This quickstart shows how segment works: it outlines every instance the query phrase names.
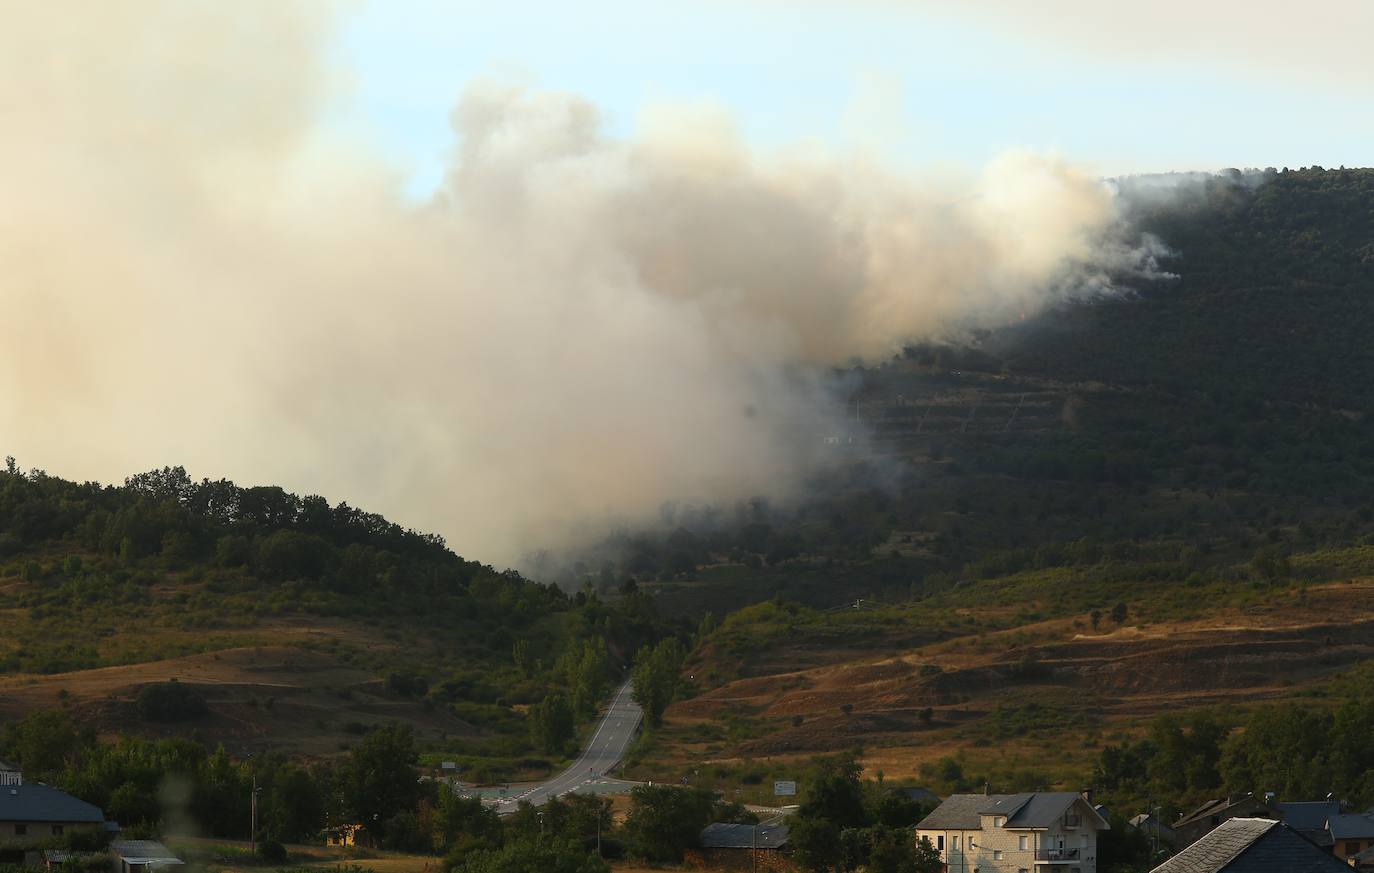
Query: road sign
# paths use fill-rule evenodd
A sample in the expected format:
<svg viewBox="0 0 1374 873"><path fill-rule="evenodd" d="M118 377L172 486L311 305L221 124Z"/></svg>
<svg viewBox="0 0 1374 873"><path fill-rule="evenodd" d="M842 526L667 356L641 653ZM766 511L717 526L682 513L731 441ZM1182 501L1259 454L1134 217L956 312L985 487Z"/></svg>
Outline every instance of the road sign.
<svg viewBox="0 0 1374 873"><path fill-rule="evenodd" d="M775 781L774 786L774 792L775 796L795 796L797 792L797 785L795 781Z"/></svg>

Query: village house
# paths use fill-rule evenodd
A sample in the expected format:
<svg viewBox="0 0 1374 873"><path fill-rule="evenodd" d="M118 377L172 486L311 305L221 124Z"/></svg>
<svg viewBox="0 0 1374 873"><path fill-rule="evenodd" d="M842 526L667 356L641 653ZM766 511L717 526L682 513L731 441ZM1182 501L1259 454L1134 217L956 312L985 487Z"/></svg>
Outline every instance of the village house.
<svg viewBox="0 0 1374 873"><path fill-rule="evenodd" d="M939 851L948 873L1080 873L1097 873L1097 832L1111 827L1082 795L1071 792L1037 792L1006 795L976 794L952 795L916 826L917 837L927 839Z"/></svg>
<svg viewBox="0 0 1374 873"><path fill-rule="evenodd" d="M1305 837L1296 829L1282 822L1266 818L1233 817L1227 820L1170 859L1153 869L1150 873L1349 873L1351 868Z"/></svg>
<svg viewBox="0 0 1374 873"><path fill-rule="evenodd" d="M149 840L116 840L111 843L110 848L114 863L114 873L155 873L155 871L178 871L185 866L183 862L161 843Z"/></svg>
<svg viewBox="0 0 1374 873"><path fill-rule="evenodd" d="M1171 827L1163 823L1156 815L1149 813L1141 813L1130 819L1129 824L1149 837L1158 844L1171 847L1177 844L1177 836Z"/></svg>
<svg viewBox="0 0 1374 873"><path fill-rule="evenodd" d="M104 826L104 815L99 808L52 787L39 783L24 783L21 776L19 781L0 786L0 848L15 849L46 842L76 832L101 830Z"/></svg>
<svg viewBox="0 0 1374 873"><path fill-rule="evenodd" d="M1271 804L1274 813L1277 818L1320 846L1330 850L1332 846L1332 839L1328 824L1331 819L1339 816L1343 813L1339 802L1329 799L1324 801L1284 802Z"/></svg>
<svg viewBox="0 0 1374 873"><path fill-rule="evenodd" d="M1374 846L1374 816L1366 813L1351 813L1332 816L1327 823L1334 855L1348 863L1353 863L1351 859Z"/></svg>
<svg viewBox="0 0 1374 873"><path fill-rule="evenodd" d="M797 869L792 861L788 840L788 827L784 824L746 824L714 823L707 826L698 837L699 848L686 850L684 859L688 866L711 870L764 871L771 873L791 873Z"/></svg>
<svg viewBox="0 0 1374 873"><path fill-rule="evenodd" d="M1177 838L1177 845L1181 848L1187 847L1229 819L1240 817L1277 817L1265 799L1248 793L1240 798L1224 798L1211 800L1183 816L1172 825Z"/></svg>

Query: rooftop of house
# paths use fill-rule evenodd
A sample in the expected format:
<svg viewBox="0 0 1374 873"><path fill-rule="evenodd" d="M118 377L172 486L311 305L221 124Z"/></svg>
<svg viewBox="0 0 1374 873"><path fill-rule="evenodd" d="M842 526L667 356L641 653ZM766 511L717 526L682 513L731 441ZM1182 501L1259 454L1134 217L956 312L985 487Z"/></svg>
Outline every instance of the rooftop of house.
<svg viewBox="0 0 1374 873"><path fill-rule="evenodd" d="M111 851L124 860L134 862L154 862L178 864L183 863L168 848L159 842L148 840L115 840L110 843Z"/></svg>
<svg viewBox="0 0 1374 873"><path fill-rule="evenodd" d="M1176 828L1196 821L1203 820L1232 808L1257 801L1253 794L1247 794L1238 798L1227 797L1208 801L1192 811L1179 818L1174 824Z"/></svg>
<svg viewBox="0 0 1374 873"><path fill-rule="evenodd" d="M743 848L780 849L788 843L788 829L786 825L759 825L720 823L714 823L707 826L698 837L701 848Z"/></svg>
<svg viewBox="0 0 1374 873"><path fill-rule="evenodd" d="M1152 828L1157 828L1161 830L1172 830L1169 826L1158 819L1151 813L1141 813L1128 820L1130 824L1137 828L1148 826Z"/></svg>
<svg viewBox="0 0 1374 873"><path fill-rule="evenodd" d="M1354 814L1337 814L1328 819L1327 827L1333 840L1360 839L1369 839L1374 838L1374 816L1364 813Z"/></svg>
<svg viewBox="0 0 1374 873"><path fill-rule="evenodd" d="M64 792L41 783L26 783L20 785L0 786L0 821L13 822L98 823L104 822L103 813L98 807L80 800Z"/></svg>
<svg viewBox="0 0 1374 873"><path fill-rule="evenodd" d="M1305 832L1326 830L1328 819L1341 815L1340 803L1334 800L1321 800L1323 801L1285 802L1273 804L1273 807L1283 821L1292 827Z"/></svg>
<svg viewBox="0 0 1374 873"><path fill-rule="evenodd" d="M1279 821L1257 818L1233 818L1223 823L1190 846L1152 870L1151 873L1349 873L1350 868L1303 836L1295 829Z"/></svg>
<svg viewBox="0 0 1374 873"><path fill-rule="evenodd" d="M986 815L1006 817L1004 827L1012 829L1021 828L1030 829L1047 828L1055 824L1081 796L1073 792L1036 792L1004 795L981 794L958 794L950 796L916 826L920 830L976 830L981 828L981 817ZM1107 825L1098 818L1102 828Z"/></svg>

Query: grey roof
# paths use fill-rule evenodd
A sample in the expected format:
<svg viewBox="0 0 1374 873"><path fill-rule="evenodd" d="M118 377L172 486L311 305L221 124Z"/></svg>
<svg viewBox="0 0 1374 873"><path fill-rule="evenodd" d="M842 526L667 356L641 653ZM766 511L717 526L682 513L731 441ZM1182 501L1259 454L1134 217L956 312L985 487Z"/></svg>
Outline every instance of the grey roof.
<svg viewBox="0 0 1374 873"><path fill-rule="evenodd" d="M102 823L105 817L98 807L80 800L64 792L41 783L26 783L21 785L0 786L0 821L15 822Z"/></svg>
<svg viewBox="0 0 1374 873"><path fill-rule="evenodd" d="M1300 831L1309 832L1326 830L1328 819L1341 815L1340 803L1333 800L1277 803L1273 805L1281 820Z"/></svg>
<svg viewBox="0 0 1374 873"><path fill-rule="evenodd" d="M1351 857L1351 860L1362 863L1374 863L1374 846L1372 846Z"/></svg>
<svg viewBox="0 0 1374 873"><path fill-rule="evenodd" d="M1142 813L1135 816L1129 820L1130 824L1138 829L1148 828L1161 833L1172 833L1172 828L1158 819L1152 813Z"/></svg>
<svg viewBox="0 0 1374 873"><path fill-rule="evenodd" d="M1291 827L1275 820L1254 818L1234 818L1225 822L1167 861L1153 869L1150 873L1349 873L1349 867L1311 842Z"/></svg>
<svg viewBox="0 0 1374 873"><path fill-rule="evenodd" d="M779 849L788 843L788 829L786 825L759 825L720 823L714 823L707 826L699 835L699 843L702 848L751 848L755 846L761 849Z"/></svg>
<svg viewBox="0 0 1374 873"><path fill-rule="evenodd" d="M1244 804L1260 802L1250 793L1238 798L1225 798L1210 800L1191 812L1184 815L1173 824L1175 828Z"/></svg>
<svg viewBox="0 0 1374 873"><path fill-rule="evenodd" d="M1328 828L1333 840L1374 838L1374 817L1367 814L1338 814L1328 819Z"/></svg>
<svg viewBox="0 0 1374 873"><path fill-rule="evenodd" d="M972 830L981 828L980 815L1006 816L1006 828L1044 828L1052 826L1080 796L1073 792L1038 792L1002 795L955 794L949 797L929 815L916 826L921 830Z"/></svg>
<svg viewBox="0 0 1374 873"><path fill-rule="evenodd" d="M115 840L110 843L111 850L119 857L128 860L134 859L181 863L180 859L175 856L168 848L159 842L148 840Z"/></svg>
<svg viewBox="0 0 1374 873"><path fill-rule="evenodd" d="M1000 795L954 794L947 798L917 825L917 829L932 830L972 830L981 828L980 811L986 805L1022 795Z"/></svg>

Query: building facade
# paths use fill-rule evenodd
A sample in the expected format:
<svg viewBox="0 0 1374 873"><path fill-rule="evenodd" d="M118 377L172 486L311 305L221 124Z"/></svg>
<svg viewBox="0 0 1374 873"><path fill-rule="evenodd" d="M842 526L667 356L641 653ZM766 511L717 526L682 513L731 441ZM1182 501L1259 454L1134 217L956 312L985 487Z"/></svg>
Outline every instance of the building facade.
<svg viewBox="0 0 1374 873"><path fill-rule="evenodd" d="M952 795L917 825L917 837L929 840L939 852L949 873L1097 873L1097 833L1111 827L1082 795L1070 792L1039 792L1008 795Z"/></svg>

